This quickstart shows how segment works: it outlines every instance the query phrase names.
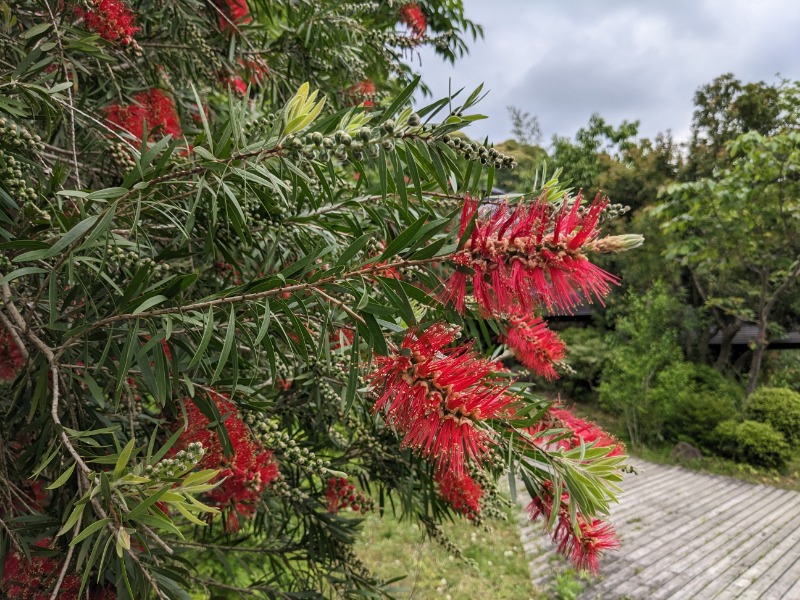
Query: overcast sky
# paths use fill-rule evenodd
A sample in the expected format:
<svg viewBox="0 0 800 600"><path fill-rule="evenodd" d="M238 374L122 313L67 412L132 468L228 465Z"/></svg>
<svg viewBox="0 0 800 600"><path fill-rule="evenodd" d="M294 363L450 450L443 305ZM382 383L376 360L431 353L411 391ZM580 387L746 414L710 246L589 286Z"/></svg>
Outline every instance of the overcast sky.
<svg viewBox="0 0 800 600"><path fill-rule="evenodd" d="M777 82L776 73L790 79L800 79L800 0L464 0L468 17L484 26L485 39L470 43L470 55L450 66L428 51L421 53L421 73L437 99L447 94L449 79L455 89L466 87L468 92L483 81L490 94L477 108L490 119L473 124L466 133L475 139L487 136L496 143L510 137L510 121L506 108L510 104L539 117L546 144L553 134L572 136L596 111L616 126L622 119L641 120L640 135L650 137L669 128L678 140L687 138L693 107L692 100L695 89L728 71L744 81Z"/></svg>

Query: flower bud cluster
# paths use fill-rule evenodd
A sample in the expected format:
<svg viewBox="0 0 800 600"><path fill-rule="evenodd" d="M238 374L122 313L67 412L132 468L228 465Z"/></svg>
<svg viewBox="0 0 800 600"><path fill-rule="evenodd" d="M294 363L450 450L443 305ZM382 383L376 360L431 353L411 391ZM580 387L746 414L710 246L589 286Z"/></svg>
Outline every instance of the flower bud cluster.
<svg viewBox="0 0 800 600"><path fill-rule="evenodd" d="M282 456L286 461L322 478L328 476L331 462L326 460L321 460L307 448L300 447L286 432L280 432L278 424L264 419L252 411L246 414L245 421L251 428L255 437L264 447L268 447L277 454Z"/></svg>
<svg viewBox="0 0 800 600"><path fill-rule="evenodd" d="M184 473L194 468L202 459L205 454L205 450L201 442L192 442L183 450L178 451L172 458L165 458L154 465L146 465L144 474L154 480L168 479L179 476Z"/></svg>
<svg viewBox="0 0 800 600"><path fill-rule="evenodd" d="M600 216L600 222L606 222L627 214L631 209L631 207L620 203L609 204ZM587 210L587 207L583 207L584 210Z"/></svg>
<svg viewBox="0 0 800 600"><path fill-rule="evenodd" d="M32 134L29 130L5 118L0 117L0 139L3 146L18 151L26 151L32 154L39 152L44 151L45 147L40 136L36 134Z"/></svg>
<svg viewBox="0 0 800 600"><path fill-rule="evenodd" d="M333 555L339 558L346 567L352 572L365 579L375 578L370 571L358 556L351 546L351 545L339 542L334 545ZM340 597L345 597L346 593L342 593ZM346 590L340 590L343 592Z"/></svg>
<svg viewBox="0 0 800 600"><path fill-rule="evenodd" d="M38 134L31 134L29 130L5 118L0 118L0 179L9 195L22 202L30 203L38 197L35 188L29 185L25 175L25 164L12 154L26 154L35 156L46 148Z"/></svg>
<svg viewBox="0 0 800 600"><path fill-rule="evenodd" d="M452 136L445 134L439 139L466 159L471 161L476 160L485 165L493 166L497 169L507 168L514 169L517 165L516 159L512 156L503 154L494 148L488 148L482 145L457 136Z"/></svg>
<svg viewBox="0 0 800 600"><path fill-rule="evenodd" d="M474 564L473 560L466 557L461 548L446 535L441 525L425 518L423 522L430 537L438 543L452 556L469 564Z"/></svg>
<svg viewBox="0 0 800 600"><path fill-rule="evenodd" d="M193 52L188 53L188 57L194 68L210 77L222 68L222 62L219 55L207 42L207 34L200 30L195 23L191 21L186 21L185 30L187 45L193 49Z"/></svg>
<svg viewBox="0 0 800 600"><path fill-rule="evenodd" d="M117 168L120 174L126 174L135 167L135 161L128 150L125 144L119 142L111 144L109 151L109 158Z"/></svg>
<svg viewBox="0 0 800 600"><path fill-rule="evenodd" d="M299 503L304 502L310 499L307 493L298 488L290 486L286 480L282 477L278 478L279 479L274 480L269 490L272 494L291 502Z"/></svg>
<svg viewBox="0 0 800 600"><path fill-rule="evenodd" d="M122 268L129 269L135 271L141 268L152 270L155 274L171 271L171 264L164 262L157 262L150 257L142 256L137 252L132 251L127 252L122 248L118 246L108 246L106 253L109 269L113 271L117 271Z"/></svg>

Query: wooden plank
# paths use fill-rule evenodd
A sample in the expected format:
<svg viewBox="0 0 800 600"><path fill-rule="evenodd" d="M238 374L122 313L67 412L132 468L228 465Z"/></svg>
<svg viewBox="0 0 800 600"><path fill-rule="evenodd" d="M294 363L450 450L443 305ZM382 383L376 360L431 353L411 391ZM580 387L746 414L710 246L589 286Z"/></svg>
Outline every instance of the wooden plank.
<svg viewBox="0 0 800 600"><path fill-rule="evenodd" d="M798 545L800 541L800 527L795 527L792 532L763 556L760 560L737 579L729 589L738 591L738 596L733 596L745 600L753 600L767 597L788 598L792 597L782 595L792 587L800 575L799 554Z"/></svg>
<svg viewBox="0 0 800 600"><path fill-rule="evenodd" d="M656 593L665 581L672 581L681 577L683 571L690 565L684 558L692 552L712 542L722 534L731 522L737 523L742 527L739 531L746 532L748 527L754 526L778 506L781 501L781 491L774 488L767 488L766 497L756 510L742 516L742 498L738 496L711 510L704 516L693 519L685 525L675 528L661 539L655 538L648 544L632 551L624 551L627 557L633 561L629 567L621 571L617 571L605 581L605 588L621 594L635 592L638 586L646 585L651 596ZM701 552L704 556L710 549Z"/></svg>
<svg viewBox="0 0 800 600"><path fill-rule="evenodd" d="M726 541L722 543L715 541L704 548L687 555L683 560L689 567L681 571L680 577L661 586L658 592L652 598L689 599L699 597L712 598L714 593L736 579L736 571L732 569L739 561L743 560L750 551L763 552L764 545L772 543L775 535L787 529L786 525L797 519L800 524L800 503L786 502L785 493L778 497L778 507L764 519L750 527L736 523L725 523L721 527L731 527L735 533L728 536Z"/></svg>

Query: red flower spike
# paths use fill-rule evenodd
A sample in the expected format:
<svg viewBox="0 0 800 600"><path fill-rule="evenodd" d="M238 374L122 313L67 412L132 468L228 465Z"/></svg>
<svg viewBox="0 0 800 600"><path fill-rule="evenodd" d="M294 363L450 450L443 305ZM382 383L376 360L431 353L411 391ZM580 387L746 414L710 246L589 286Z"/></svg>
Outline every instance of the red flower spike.
<svg viewBox="0 0 800 600"><path fill-rule="evenodd" d="M218 19L221 31L227 31L233 29L232 25L244 24L248 24L252 22L248 5L246 0L218 0L217 4L224 15L218 13Z"/></svg>
<svg viewBox="0 0 800 600"><path fill-rule="evenodd" d="M152 138L151 132L158 128L161 135L170 135L177 138L182 136L180 122L173 99L165 94L162 90L154 88L137 94L134 98L135 103L127 106L113 104L106 107L105 112L107 122L115 129L128 132L138 140L146 133L148 140Z"/></svg>
<svg viewBox="0 0 800 600"><path fill-rule="evenodd" d="M558 545L558 551L572 561L576 568L597 573L599 556L605 551L619 548L619 542L611 525L599 519L588 519L577 512L577 533L570 520L569 505L569 495L565 491L558 502L556 524L550 534L552 538ZM536 497L527 508L531 520L536 521L541 515L548 523L552 513L554 502L552 486L547 482L540 498Z"/></svg>
<svg viewBox="0 0 800 600"><path fill-rule="evenodd" d="M403 436L402 445L413 448L433 461L439 474L451 470L459 476L463 475L465 461L471 460L481 461L493 443L490 433L481 425L484 420L506 416L514 399L496 376L498 365L475 354L470 343L448 347L457 338L457 329L438 322L423 332L410 329L399 348L388 356L376 358L376 369L370 376L370 381L381 389L372 410L385 412L386 421Z"/></svg>
<svg viewBox="0 0 800 600"><path fill-rule="evenodd" d="M463 312L467 281L471 278L474 297L483 310L490 313L516 312L519 308L529 313L537 302L567 310L586 299L590 301L593 295L600 301L610 290L610 284L618 284L618 279L590 262L585 255L600 232L596 226L608 200L597 197L587 210L581 210L581 195L570 204L566 200L558 210L541 197L535 203L512 208L503 204L484 217L479 216L470 237L454 257L455 271L446 284L440 300L454 303L458 312ZM478 208L477 200L467 199L462 212L461 236Z"/></svg>
<svg viewBox="0 0 800 600"><path fill-rule="evenodd" d="M29 562L17 552L7 554L0 582L0 595L4 598L13 598L17 600L46 600L50 597L52 588L56 582L62 566L62 561L56 558L34 555ZM79 575L73 573L65 576L58 595L58 600L79 600L79 593L81 585L81 580ZM109 588L91 591L85 596L92 600L114 600L116 596L115 592ZM51 550L56 547L48 537L34 544L38 548Z"/></svg>
<svg viewBox="0 0 800 600"><path fill-rule="evenodd" d="M118 0L89 0L90 7L87 11L80 7L75 8L76 17L83 19L87 30L98 34L104 39L110 42L120 42L126 45L133 41L133 36L141 29L135 26L135 15L124 1Z"/></svg>
<svg viewBox="0 0 800 600"><path fill-rule="evenodd" d="M564 358L566 354L566 346L556 333L550 330L541 318L517 314L510 317L505 342L512 350L519 361L533 372L550 380L558 378L558 374L553 365Z"/></svg>
<svg viewBox="0 0 800 600"><path fill-rule="evenodd" d="M17 344L10 334L4 331L0 330L0 383L14 381L25 362L22 354Z"/></svg>
<svg viewBox="0 0 800 600"><path fill-rule="evenodd" d="M371 498L360 492L356 493L354 485L350 484L346 478L340 478L332 477L328 479L325 495L328 502L328 511L331 513L336 513L349 507L355 512L360 512L365 513L374 507L374 502Z"/></svg>
<svg viewBox="0 0 800 600"><path fill-rule="evenodd" d="M566 429L571 433L566 436L557 436L563 438L553 443L561 450L568 450L579 447L581 444L604 448L612 448L606 456L619 456L624 454L626 450L624 444L596 424L577 417L565 408L551 407L543 418L536 426L529 429L529 433L535 435L549 429ZM549 444L553 438L538 436L535 441Z"/></svg>
<svg viewBox="0 0 800 600"><path fill-rule="evenodd" d="M461 513L471 519L473 519L480 514L480 501L483 495L483 490L469 475L465 474L460 477L455 474L451 471L447 471L436 479L440 496L452 506L456 511Z"/></svg>
<svg viewBox="0 0 800 600"><path fill-rule="evenodd" d="M427 28L427 20L419 4L415 3L409 3L402 6L400 10L400 22L408 26L412 33L414 38L420 38L425 35Z"/></svg>
<svg viewBox="0 0 800 600"><path fill-rule="evenodd" d="M198 466L203 469L221 469L217 480L225 479L205 496L209 503L223 508L228 507L243 517L252 517L262 492L278 475L278 469L270 451L263 448L254 438L228 395L210 391L210 396L217 406L221 415L228 416L224 423L233 449L233 456L225 457L217 432L208 428L210 421L190 400L186 401L188 428L180 434L171 453L176 453L194 442L200 442L206 452ZM238 518L228 514L227 528L238 527Z"/></svg>
<svg viewBox="0 0 800 600"><path fill-rule="evenodd" d="M355 104L362 104L366 107L373 107L376 93L376 87L373 81L369 80L364 80L352 86L347 92L348 95Z"/></svg>

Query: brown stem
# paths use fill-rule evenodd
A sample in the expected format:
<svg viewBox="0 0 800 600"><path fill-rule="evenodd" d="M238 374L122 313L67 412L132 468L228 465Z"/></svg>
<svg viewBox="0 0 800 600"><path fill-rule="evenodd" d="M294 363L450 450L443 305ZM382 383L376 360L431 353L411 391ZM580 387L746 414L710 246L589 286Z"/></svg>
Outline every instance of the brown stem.
<svg viewBox="0 0 800 600"><path fill-rule="evenodd" d="M425 264L446 260L450 255L425 259L411 260L405 260L379 265L373 265L354 270L339 276L332 276L318 280L313 283L302 283L278 287L258 293L244 294L211 300L180 306L153 310L135 314L129 313L108 317L97 321L79 333L75 334L66 340L57 350L57 356L61 356L76 340L81 338L93 331L121 321L151 318L164 315L203 310L214 307L254 301L282 294L314 289L322 285L396 268Z"/></svg>
<svg viewBox="0 0 800 600"><path fill-rule="evenodd" d="M56 600L68 570L75 547L74 545L70 545L69 547L57 581L50 596L49 600ZM83 512L81 512L73 529L72 535L73 539L78 535L82 522Z"/></svg>

